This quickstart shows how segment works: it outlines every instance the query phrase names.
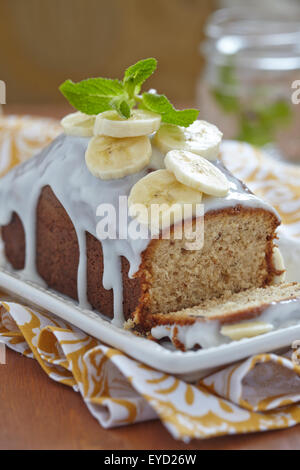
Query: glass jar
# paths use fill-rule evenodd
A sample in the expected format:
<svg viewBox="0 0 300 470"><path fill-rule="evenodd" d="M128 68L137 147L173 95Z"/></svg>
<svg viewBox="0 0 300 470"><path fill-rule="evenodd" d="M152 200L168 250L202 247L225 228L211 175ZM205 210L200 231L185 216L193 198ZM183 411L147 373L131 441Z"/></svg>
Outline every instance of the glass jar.
<svg viewBox="0 0 300 470"><path fill-rule="evenodd" d="M264 148L277 157L300 163L300 104L292 103L292 96L295 91L292 87L298 85L295 81L300 80L300 18L292 19L286 17L279 19L268 14L259 13L259 18L248 9L222 9L212 15L206 27L206 40L200 47L206 58L206 67L198 85L198 102L202 117L218 125L226 138L242 140Z"/></svg>

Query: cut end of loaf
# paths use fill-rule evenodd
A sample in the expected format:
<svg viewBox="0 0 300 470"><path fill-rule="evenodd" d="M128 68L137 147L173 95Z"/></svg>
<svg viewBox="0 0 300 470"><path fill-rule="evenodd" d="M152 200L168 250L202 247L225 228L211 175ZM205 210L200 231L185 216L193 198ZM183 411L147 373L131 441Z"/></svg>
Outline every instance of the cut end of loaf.
<svg viewBox="0 0 300 470"><path fill-rule="evenodd" d="M208 300L194 307L172 312L166 314L160 313L151 315L151 329L146 332L150 340L170 340L175 348L185 351L196 348L207 348L246 338L251 338L265 334L282 327L292 325L300 321L300 283L283 283L278 285L261 288L254 288L235 294L229 298L225 296ZM136 325L131 321L126 324L127 329L133 329L137 333L140 329L140 325Z"/></svg>
<svg viewBox="0 0 300 470"><path fill-rule="evenodd" d="M144 331L149 331L152 326L153 316L164 312L163 316L190 307L204 303L212 299L228 298L237 293L253 288L265 287L273 283L278 273L272 259L274 244L275 232L279 222L274 214L261 209L252 209L239 206L225 210L212 212L205 214L204 239L204 245L201 250L191 251L185 249L187 239L177 240L153 240L144 255L141 268L137 275L141 282L141 289L142 293L139 304L132 317L136 325Z"/></svg>
<svg viewBox="0 0 300 470"><path fill-rule="evenodd" d="M285 283L274 286L270 286L263 288L253 288L246 291L235 294L229 297L223 296L205 301L194 307L184 309L166 314L161 313L152 315L151 317L153 325L164 324L169 324L190 325L196 322L211 321L217 320L222 324L228 324L251 319L258 317L273 303L283 302L295 299L300 299L300 283Z"/></svg>

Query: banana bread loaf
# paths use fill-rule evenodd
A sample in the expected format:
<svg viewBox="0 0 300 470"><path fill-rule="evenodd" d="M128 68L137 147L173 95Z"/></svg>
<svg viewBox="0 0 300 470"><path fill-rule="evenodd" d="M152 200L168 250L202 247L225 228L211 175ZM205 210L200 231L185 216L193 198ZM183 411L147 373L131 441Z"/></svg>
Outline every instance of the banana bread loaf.
<svg viewBox="0 0 300 470"><path fill-rule="evenodd" d="M107 202L117 207L119 196L127 196L135 183L152 170L151 163L141 171L123 178L106 181L94 177L87 169L84 158L89 138L61 135L46 149L33 159L15 168L0 181L0 222L7 261L27 279L45 284L53 289L78 301L82 307L92 307L121 325L130 316L141 331L150 331L153 314L172 312L194 306L207 300L233 294L252 288L270 286L279 272L273 262L273 252L276 229L280 222L276 212L267 204L255 196L217 161L214 163L226 176L230 183L230 189L226 198L204 196L205 218L205 242L202 250L190 251L185 249L185 239L160 239L135 240L129 239L97 240L97 206Z"/></svg>

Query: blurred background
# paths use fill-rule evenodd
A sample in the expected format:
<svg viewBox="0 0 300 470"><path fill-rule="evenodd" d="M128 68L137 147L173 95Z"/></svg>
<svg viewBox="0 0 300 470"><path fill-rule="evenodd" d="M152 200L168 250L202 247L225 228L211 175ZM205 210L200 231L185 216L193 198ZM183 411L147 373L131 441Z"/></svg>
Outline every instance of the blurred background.
<svg viewBox="0 0 300 470"><path fill-rule="evenodd" d="M7 111L60 116L68 110L68 106L58 90L58 85L68 77L75 81L94 76L121 77L124 69L141 58L155 56L159 62L158 70L148 85L167 95L179 107L198 105L202 118L215 122L224 131L225 137L244 140L264 148L277 158L300 161L300 106L291 103L292 82L300 78L300 0L108 0L0 0L0 42L1 46L0 79L7 83Z"/></svg>
<svg viewBox="0 0 300 470"><path fill-rule="evenodd" d="M204 24L215 6L213 1L204 0L5 0L0 0L0 40L1 48L0 77L7 82L7 103L21 102L25 103L62 102L63 99L58 91L58 85L67 78L71 78L75 81L94 76L121 77L125 68L140 59L153 56L159 60L159 68L150 85L166 91L171 98L180 101L192 101L195 96L196 80L205 60L198 55L198 46L204 36Z"/></svg>

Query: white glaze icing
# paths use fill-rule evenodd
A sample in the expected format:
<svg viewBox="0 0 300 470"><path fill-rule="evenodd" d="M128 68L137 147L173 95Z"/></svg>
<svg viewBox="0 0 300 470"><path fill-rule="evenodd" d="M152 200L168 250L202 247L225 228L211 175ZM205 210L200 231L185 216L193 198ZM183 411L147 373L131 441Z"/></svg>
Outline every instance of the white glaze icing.
<svg viewBox="0 0 300 470"><path fill-rule="evenodd" d="M204 349L217 346L231 342L230 338L225 336L220 333L220 323L216 320L203 320L198 321L191 325L179 326L181 325L160 325L151 329L151 333L154 338L160 340L164 338L169 338L172 342L177 338L183 345L187 351L198 345ZM253 322L257 321L267 323L272 325L274 330L294 325L300 323L300 298L291 300L271 303L260 316L255 318ZM249 322L249 319L244 322Z"/></svg>
<svg viewBox="0 0 300 470"><path fill-rule="evenodd" d="M293 237L289 236L288 232L285 225L279 227L278 231L279 239L277 243L281 252L283 256L286 269L286 278L287 282L294 281L300 282L300 271L299 267L300 261L300 239Z"/></svg>
<svg viewBox="0 0 300 470"><path fill-rule="evenodd" d="M50 185L54 193L67 212L73 223L78 239L80 255L78 274L78 294L79 302L82 307L89 307L86 292L86 258L85 231L96 237L96 229L98 220L96 214L97 207L101 204L108 203L118 208L119 196L128 196L132 186L150 170L151 164L141 172L116 180L105 181L98 179L91 174L85 164L85 152L90 138L68 136L62 134L37 156L15 168L0 180L0 226L8 224L14 211L18 213L23 223L26 237L26 257L25 268L20 274L25 279L43 284L36 270L35 250L36 242L35 234L36 230L36 209L40 193L44 186ZM103 285L105 289L113 289L114 305L114 323L121 326L124 322L122 307L123 299L120 257L124 256L128 259L130 266L129 276L132 277L139 267L142 253L148 246L150 239L144 239L132 240L129 235L127 239L102 240L104 263ZM226 171L226 175L230 182L230 189L228 195L224 198L216 198L205 196L203 200L205 212L242 205L253 208L261 208L276 213L274 209L268 204L250 193L245 192L244 185ZM156 162L163 161L163 156L160 157L156 148L154 154ZM215 164L224 172L221 163L216 160ZM117 228L117 235L122 228L121 226ZM129 223L127 218L124 223Z"/></svg>
<svg viewBox="0 0 300 470"><path fill-rule="evenodd" d="M215 347L230 341L229 339L220 334L220 326L218 321L212 321L208 322L204 321L200 322L200 321L190 325L181 326L179 325L158 325L151 329L151 335L156 339L160 340L164 338L169 338L175 345L175 340L179 340L184 346L187 351L198 345L205 349L211 347Z"/></svg>

